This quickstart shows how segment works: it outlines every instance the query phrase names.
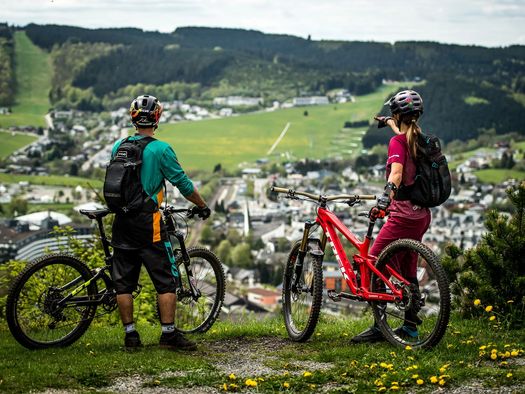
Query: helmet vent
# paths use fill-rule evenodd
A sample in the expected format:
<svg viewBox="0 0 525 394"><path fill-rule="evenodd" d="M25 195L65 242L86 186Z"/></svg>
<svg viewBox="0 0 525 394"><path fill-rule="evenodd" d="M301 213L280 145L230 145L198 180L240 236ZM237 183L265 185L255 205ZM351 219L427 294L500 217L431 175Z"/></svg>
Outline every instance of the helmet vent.
<svg viewBox="0 0 525 394"><path fill-rule="evenodd" d="M142 105L144 108L147 104L148 100L145 98L144 97L142 101Z"/></svg>

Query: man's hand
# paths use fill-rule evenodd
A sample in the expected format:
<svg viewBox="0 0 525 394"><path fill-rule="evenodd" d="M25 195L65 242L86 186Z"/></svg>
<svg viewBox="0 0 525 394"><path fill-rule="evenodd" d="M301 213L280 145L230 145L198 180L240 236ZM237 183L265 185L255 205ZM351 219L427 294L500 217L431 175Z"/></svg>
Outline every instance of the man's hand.
<svg viewBox="0 0 525 394"><path fill-rule="evenodd" d="M194 206L191 208L191 212L192 216L195 215L196 215L205 220L211 215L211 209L207 206L201 207L195 206Z"/></svg>

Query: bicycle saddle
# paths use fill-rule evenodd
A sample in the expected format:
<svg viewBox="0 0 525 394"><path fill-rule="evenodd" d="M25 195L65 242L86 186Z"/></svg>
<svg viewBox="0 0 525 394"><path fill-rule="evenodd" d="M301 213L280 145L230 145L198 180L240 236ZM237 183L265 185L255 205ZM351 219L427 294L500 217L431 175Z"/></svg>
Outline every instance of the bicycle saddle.
<svg viewBox="0 0 525 394"><path fill-rule="evenodd" d="M79 210L79 212L84 215L91 219L103 218L104 217L108 215L108 214L112 212L107 208L102 208L104 209L88 210L83 209Z"/></svg>

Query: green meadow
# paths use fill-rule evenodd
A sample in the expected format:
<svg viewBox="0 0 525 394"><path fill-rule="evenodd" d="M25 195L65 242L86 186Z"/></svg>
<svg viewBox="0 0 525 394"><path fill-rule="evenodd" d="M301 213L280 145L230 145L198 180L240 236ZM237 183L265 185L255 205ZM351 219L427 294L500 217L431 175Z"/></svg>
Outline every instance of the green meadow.
<svg viewBox="0 0 525 394"><path fill-rule="evenodd" d="M29 144L38 138L33 135L23 134L19 133L3 132L0 131L0 141L3 141L0 145L0 159L7 157L15 151Z"/></svg>
<svg viewBox="0 0 525 394"><path fill-rule="evenodd" d="M51 86L51 82L52 68L50 59L47 53L33 44L24 31L18 31L14 33L15 48L15 52L17 91L15 98L15 104L10 115L0 115L0 127L19 126L28 125L45 127L45 121L44 117L50 108L49 93Z"/></svg>
<svg viewBox="0 0 525 394"><path fill-rule="evenodd" d="M241 163L250 163L259 158L268 157L272 159L294 159L309 158L314 159L332 157L350 157L359 154L362 149L361 138L367 127L346 129L342 127L346 121L371 120L380 109L386 96L397 89L397 86L385 86L373 93L357 97L355 103L334 104L283 109L272 112L261 112L219 119L161 125L157 136L172 145L184 167L192 170L199 169L210 170L218 163L227 168L234 169ZM268 152L288 123L290 124L287 132L269 157Z"/></svg>

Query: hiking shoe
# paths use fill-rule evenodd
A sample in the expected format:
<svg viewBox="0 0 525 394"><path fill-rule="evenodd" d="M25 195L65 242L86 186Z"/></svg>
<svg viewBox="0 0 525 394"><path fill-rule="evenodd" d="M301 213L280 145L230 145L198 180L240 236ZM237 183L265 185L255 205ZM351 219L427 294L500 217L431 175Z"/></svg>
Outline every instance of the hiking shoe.
<svg viewBox="0 0 525 394"><path fill-rule="evenodd" d="M161 348L165 348L171 350L179 350L192 351L197 350L197 344L185 338L183 334L179 332L174 332L172 333L163 333L160 338L159 345Z"/></svg>
<svg viewBox="0 0 525 394"><path fill-rule="evenodd" d="M369 328L361 333L353 337L351 340L352 343L370 343L382 341L384 340L384 338L379 328L375 325L374 325Z"/></svg>
<svg viewBox="0 0 525 394"><path fill-rule="evenodd" d="M405 325L403 325L394 330L395 334L404 339L413 339L418 337L419 335L418 330L417 328L413 328Z"/></svg>
<svg viewBox="0 0 525 394"><path fill-rule="evenodd" d="M126 350L127 349L134 349L142 347L142 343L140 339L139 333L136 331L132 331L134 332L126 333L124 341Z"/></svg>

